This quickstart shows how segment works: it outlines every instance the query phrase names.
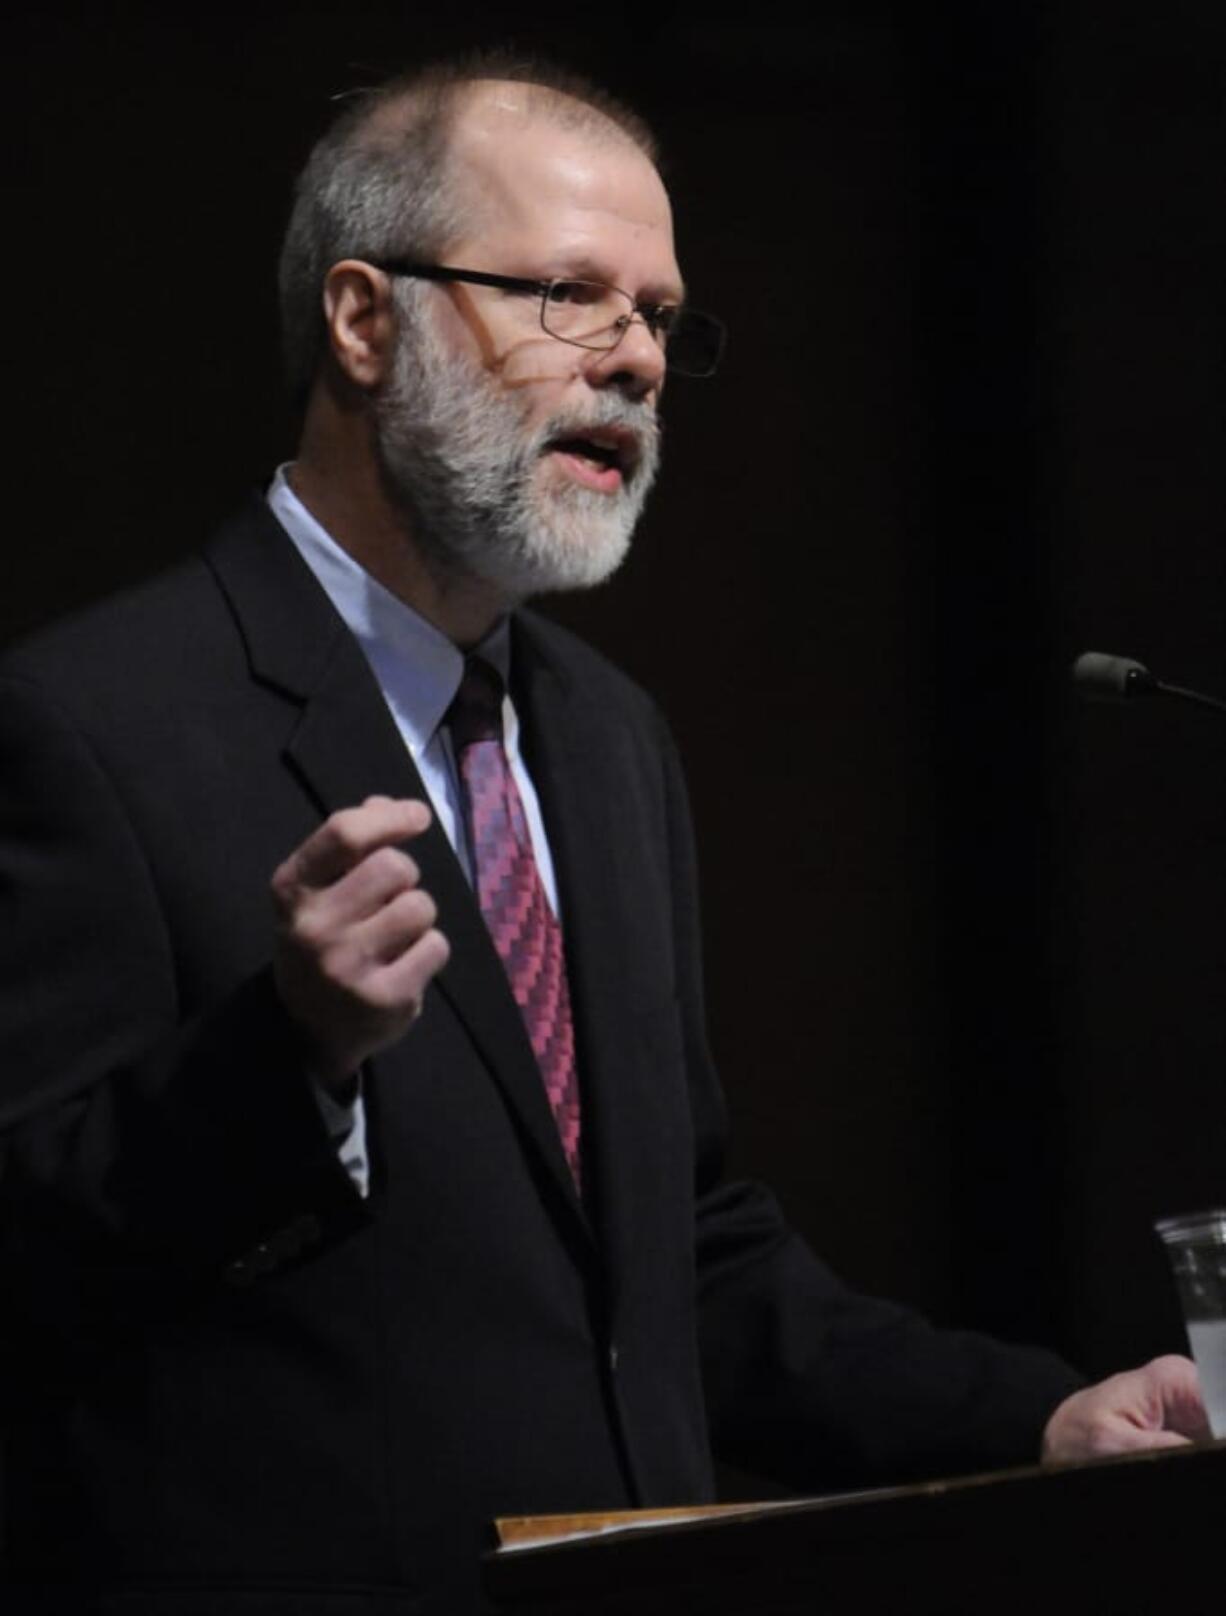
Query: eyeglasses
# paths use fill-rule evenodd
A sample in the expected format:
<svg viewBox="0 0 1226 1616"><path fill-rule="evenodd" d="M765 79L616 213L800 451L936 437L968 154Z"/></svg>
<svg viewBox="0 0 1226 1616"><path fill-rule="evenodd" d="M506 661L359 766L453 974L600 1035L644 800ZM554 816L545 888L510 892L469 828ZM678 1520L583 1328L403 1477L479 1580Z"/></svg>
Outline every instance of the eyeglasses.
<svg viewBox="0 0 1226 1616"><path fill-rule="evenodd" d="M540 325L549 336L576 346L597 351L610 351L621 342L635 316L639 316L664 353L669 372L691 377L708 377L716 370L725 344L725 327L717 318L680 305L639 302L624 290L600 282L572 279L532 279L398 260L375 261L373 266L392 275L436 281L474 284L540 297Z"/></svg>

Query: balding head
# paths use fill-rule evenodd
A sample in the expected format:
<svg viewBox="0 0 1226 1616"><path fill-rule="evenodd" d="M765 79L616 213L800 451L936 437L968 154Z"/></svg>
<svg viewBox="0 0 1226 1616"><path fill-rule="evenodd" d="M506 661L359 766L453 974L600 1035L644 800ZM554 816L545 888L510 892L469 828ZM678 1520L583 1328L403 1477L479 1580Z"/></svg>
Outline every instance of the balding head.
<svg viewBox="0 0 1226 1616"><path fill-rule="evenodd" d="M595 142L631 145L654 163L656 146L648 128L635 114L586 80L551 66L500 55L485 55L408 74L354 97L313 150L297 182L294 204L281 256L279 279L284 348L289 384L298 398L307 394L326 350L320 295L328 269L343 258L436 260L449 241L469 232L485 200L461 155L489 136L540 121Z"/></svg>

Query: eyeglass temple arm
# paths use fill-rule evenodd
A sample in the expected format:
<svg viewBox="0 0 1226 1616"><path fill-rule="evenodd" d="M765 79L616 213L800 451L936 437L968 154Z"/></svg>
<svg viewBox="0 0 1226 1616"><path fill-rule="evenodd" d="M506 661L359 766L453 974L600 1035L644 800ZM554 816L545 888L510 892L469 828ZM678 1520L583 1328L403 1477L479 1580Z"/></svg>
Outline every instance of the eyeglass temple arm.
<svg viewBox="0 0 1226 1616"><path fill-rule="evenodd" d="M374 266L389 274L436 281L469 283L511 290L529 291L543 295L551 283L547 281L419 263L408 260L390 259L378 261Z"/></svg>

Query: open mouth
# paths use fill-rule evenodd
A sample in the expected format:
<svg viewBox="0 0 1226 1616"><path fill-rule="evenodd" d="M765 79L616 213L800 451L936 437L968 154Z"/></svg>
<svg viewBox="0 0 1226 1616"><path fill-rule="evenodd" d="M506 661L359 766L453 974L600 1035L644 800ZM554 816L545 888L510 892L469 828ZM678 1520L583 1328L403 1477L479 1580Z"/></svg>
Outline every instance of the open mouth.
<svg viewBox="0 0 1226 1616"><path fill-rule="evenodd" d="M637 441L633 434L609 429L596 429L589 434L566 434L551 440L546 451L559 457L566 469L576 480L605 492L616 491L633 472L638 459Z"/></svg>

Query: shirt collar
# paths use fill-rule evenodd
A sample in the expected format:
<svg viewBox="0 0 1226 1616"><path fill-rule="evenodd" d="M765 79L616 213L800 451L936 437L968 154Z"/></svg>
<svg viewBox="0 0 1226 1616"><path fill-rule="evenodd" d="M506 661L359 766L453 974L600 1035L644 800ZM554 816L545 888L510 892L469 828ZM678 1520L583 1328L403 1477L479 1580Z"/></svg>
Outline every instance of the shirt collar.
<svg viewBox="0 0 1226 1616"><path fill-rule="evenodd" d="M268 504L361 647L414 757L428 746L457 692L464 669L464 654L443 633L377 581L327 533L290 487L287 464L278 467L267 497ZM508 681L510 656L509 621L504 616L475 650Z"/></svg>

